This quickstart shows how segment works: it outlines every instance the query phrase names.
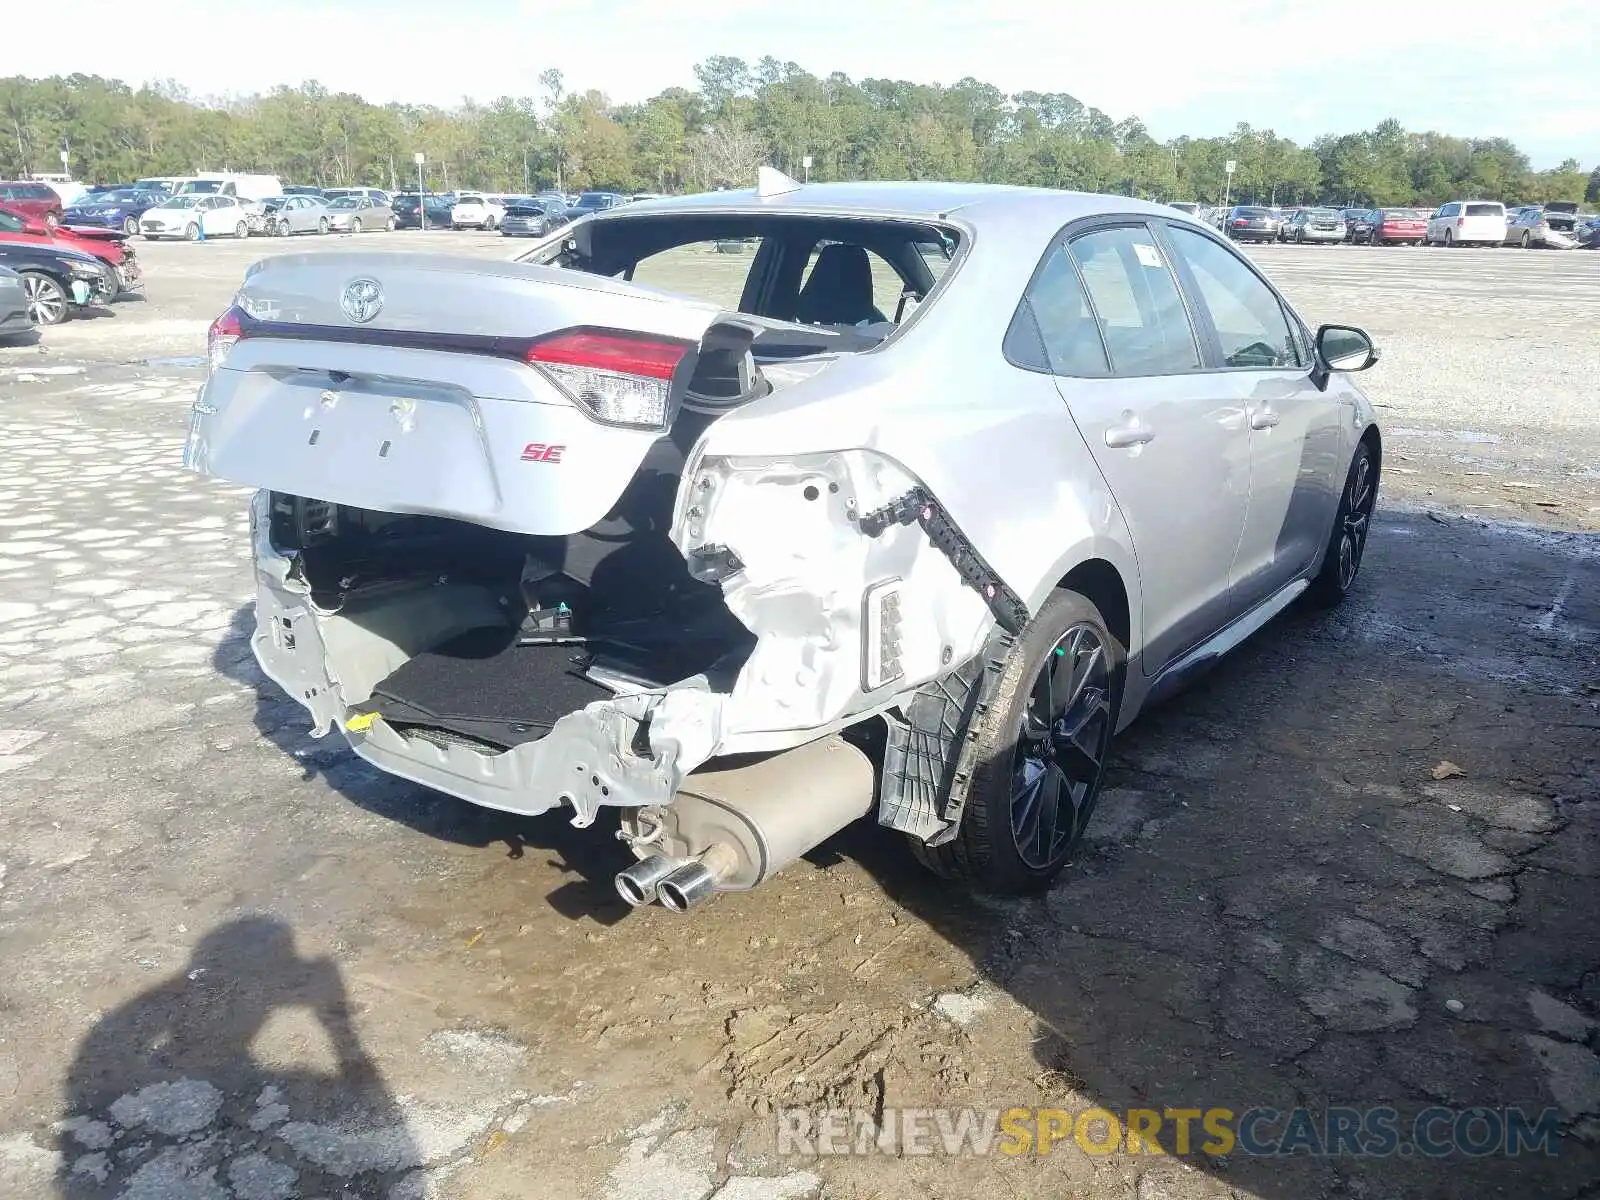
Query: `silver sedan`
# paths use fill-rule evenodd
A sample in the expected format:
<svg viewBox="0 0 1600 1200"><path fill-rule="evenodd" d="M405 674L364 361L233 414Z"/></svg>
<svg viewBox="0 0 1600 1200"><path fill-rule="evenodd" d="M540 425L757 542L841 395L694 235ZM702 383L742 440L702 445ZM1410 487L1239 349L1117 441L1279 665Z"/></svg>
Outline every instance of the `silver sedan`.
<svg viewBox="0 0 1600 1200"><path fill-rule="evenodd" d="M305 195L293 195L273 198L264 202L265 208L262 221L262 232L277 236L288 236L301 233L327 233L332 226L328 204L319 198Z"/></svg>
<svg viewBox="0 0 1600 1200"><path fill-rule="evenodd" d="M0 342L32 331L33 326L28 297L22 277L9 267L0 266Z"/></svg>
<svg viewBox="0 0 1600 1200"><path fill-rule="evenodd" d="M381 204L367 196L351 194L339 197L327 204L324 214L332 231L356 234L373 231L389 231L395 229L395 217L391 207L387 203Z"/></svg>
<svg viewBox="0 0 1600 1200"><path fill-rule="evenodd" d="M1357 327L1310 325L1231 240L1164 206L1116 196L928 182L802 184L763 167L759 187L616 206L510 262L361 252L276 257L256 266L214 328L213 370L196 399L185 461L191 469L260 489L252 514L258 628L252 643L266 675L376 767L476 803L529 816L564 808L581 829L615 806L635 862L616 878L623 899L684 911L717 892L751 888L848 823L875 813L929 867L1000 891L1046 887L1075 850L1101 789L1111 736L1302 597L1332 606L1355 587L1376 498L1382 449L1374 409L1349 376L1377 361L1372 341Z"/></svg>

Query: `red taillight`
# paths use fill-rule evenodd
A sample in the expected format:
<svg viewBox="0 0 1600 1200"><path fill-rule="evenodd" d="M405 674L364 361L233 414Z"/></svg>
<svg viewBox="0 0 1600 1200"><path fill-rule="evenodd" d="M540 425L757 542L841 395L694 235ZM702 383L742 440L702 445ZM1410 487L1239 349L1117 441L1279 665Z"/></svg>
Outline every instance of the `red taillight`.
<svg viewBox="0 0 1600 1200"><path fill-rule="evenodd" d="M577 332L558 335L534 344L527 353L527 361L553 365L557 364L602 370L668 381L689 349L686 344L660 341L617 334Z"/></svg>
<svg viewBox="0 0 1600 1200"><path fill-rule="evenodd" d="M1463 215L1457 218L1456 225L1458 229L1464 227L1464 223L1465 219Z"/></svg>
<svg viewBox="0 0 1600 1200"><path fill-rule="evenodd" d="M572 330L540 340L528 348L525 361L538 367L596 419L609 424L648 429L666 429L671 377L692 347L689 343L668 341L635 334Z"/></svg>
<svg viewBox="0 0 1600 1200"><path fill-rule="evenodd" d="M209 327L207 336L208 356L211 370L214 371L221 366L232 346L243 337L243 330L240 310L234 306L229 306Z"/></svg>
<svg viewBox="0 0 1600 1200"><path fill-rule="evenodd" d="M1244 226L1248 224L1248 220L1244 218L1236 218L1233 223L1236 226Z"/></svg>

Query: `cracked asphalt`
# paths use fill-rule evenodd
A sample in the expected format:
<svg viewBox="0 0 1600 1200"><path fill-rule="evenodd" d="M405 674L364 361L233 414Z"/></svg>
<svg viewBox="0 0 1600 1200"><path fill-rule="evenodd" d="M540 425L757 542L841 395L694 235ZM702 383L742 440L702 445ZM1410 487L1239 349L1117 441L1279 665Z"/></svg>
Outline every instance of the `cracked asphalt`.
<svg viewBox="0 0 1600 1200"><path fill-rule="evenodd" d="M721 897L688 919L622 907L609 886L622 852L599 831L497 816L372 772L332 739L311 741L300 709L263 682L250 656L245 492L186 476L177 463L207 322L266 244L141 247L151 298L0 352L0 796L0 1196L228 1200L455 1197L734 1200L1015 1197L1152 1199L1600 1198L1600 565L1596 349L1569 317L1596 294L1600 256L1271 247L1258 255L1312 319L1367 322L1387 354L1366 380L1389 428L1384 496L1356 597L1333 615L1292 611L1184 695L1146 715L1121 739L1089 843L1052 893L1023 902L967 896L926 878L882 831L858 825L753 894ZM778 1156L773 1109L790 1105L1205 1109L1393 1107L1401 1125L1433 1105L1554 1112L1553 1155L1183 1156L1167 1125L1160 1154L1089 1155L1069 1142L1028 1157ZM439 235L466 254L503 253L499 238ZM364 246L407 246L406 235L370 235Z"/></svg>

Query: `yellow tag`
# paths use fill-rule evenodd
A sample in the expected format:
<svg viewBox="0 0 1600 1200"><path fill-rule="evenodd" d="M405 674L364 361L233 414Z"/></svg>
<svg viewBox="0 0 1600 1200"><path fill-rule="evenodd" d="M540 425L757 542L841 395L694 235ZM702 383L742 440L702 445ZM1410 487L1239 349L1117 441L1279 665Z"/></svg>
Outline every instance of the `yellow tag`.
<svg viewBox="0 0 1600 1200"><path fill-rule="evenodd" d="M359 733L367 731L377 718L378 713L359 713L345 722L346 731Z"/></svg>

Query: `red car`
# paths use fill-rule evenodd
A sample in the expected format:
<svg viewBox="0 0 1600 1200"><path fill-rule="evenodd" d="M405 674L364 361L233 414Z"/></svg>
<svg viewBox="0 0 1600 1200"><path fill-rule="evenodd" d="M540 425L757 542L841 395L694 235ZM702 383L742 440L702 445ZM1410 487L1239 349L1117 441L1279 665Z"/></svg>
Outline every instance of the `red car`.
<svg viewBox="0 0 1600 1200"><path fill-rule="evenodd" d="M15 210L9 206L0 207L0 242L32 244L50 244L87 253L105 262L116 270L121 286L118 297L142 290L142 274L132 246L121 230L67 229L51 225L40 219Z"/></svg>
<svg viewBox="0 0 1600 1200"><path fill-rule="evenodd" d="M51 226L57 225L62 217L63 205L58 194L47 184L31 181L0 181L0 205L13 211L37 218Z"/></svg>
<svg viewBox="0 0 1600 1200"><path fill-rule="evenodd" d="M1370 212L1352 228L1351 242L1364 242L1370 245L1409 243L1418 246L1426 239L1428 220L1426 215L1416 210L1388 208Z"/></svg>

